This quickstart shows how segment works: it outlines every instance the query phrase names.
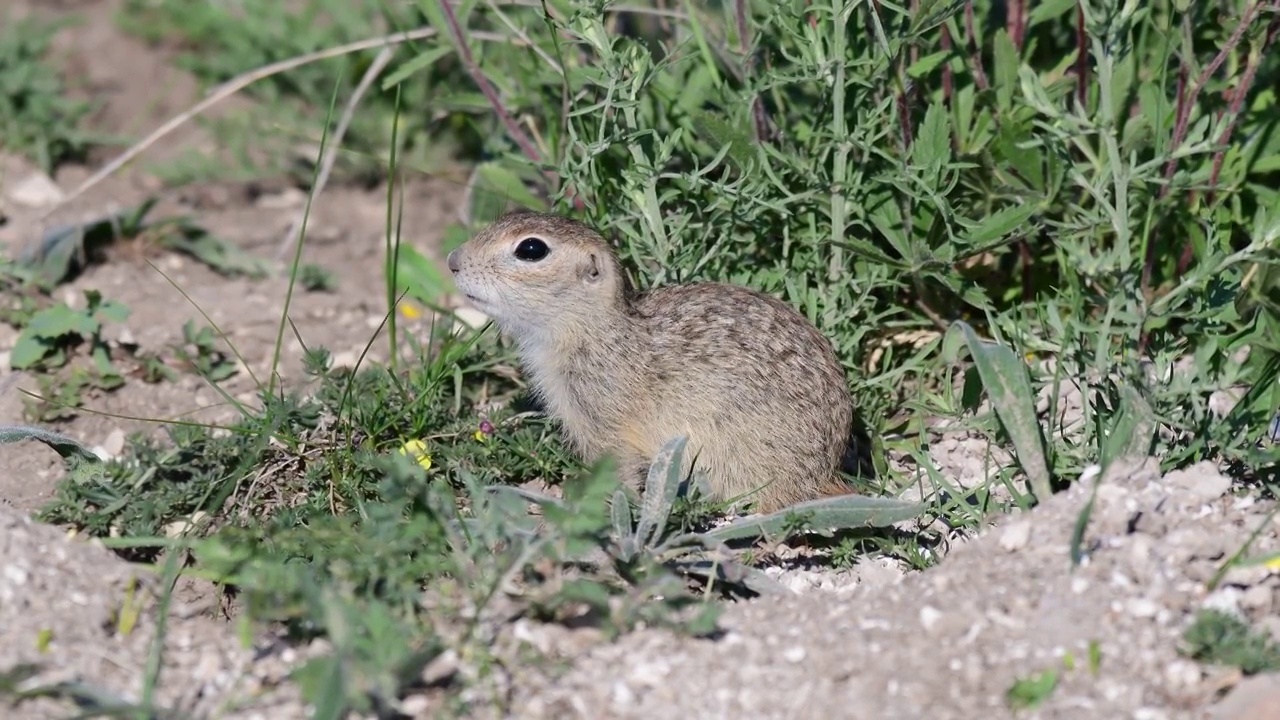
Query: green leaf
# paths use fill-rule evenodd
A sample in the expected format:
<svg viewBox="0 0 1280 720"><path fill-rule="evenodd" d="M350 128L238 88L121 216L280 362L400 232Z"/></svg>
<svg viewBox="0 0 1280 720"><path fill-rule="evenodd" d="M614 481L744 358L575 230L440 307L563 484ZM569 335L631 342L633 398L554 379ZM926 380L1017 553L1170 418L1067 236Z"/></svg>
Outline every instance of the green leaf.
<svg viewBox="0 0 1280 720"><path fill-rule="evenodd" d="M1044 502L1051 494L1051 479L1045 455L1044 437L1035 410L1035 401L1025 364L1012 349L1004 345L981 340L967 323L958 320L953 324L963 335L988 396L1002 425L1013 443L1017 458L1038 502Z"/></svg>
<svg viewBox="0 0 1280 720"><path fill-rule="evenodd" d="M909 269L910 265L903 261L889 256L881 251L872 244L864 240L846 235L843 242L833 242L832 245L845 249L857 256L876 264L884 265L901 270Z"/></svg>
<svg viewBox="0 0 1280 720"><path fill-rule="evenodd" d="M996 169L999 174L1013 176L1008 179L1038 194L1044 194L1046 190L1044 174L1045 154L1043 148L1026 144L1027 139L1034 129L1026 108L1019 107L1004 117L998 128L993 147L1000 161L1007 163L1009 167Z"/></svg>
<svg viewBox="0 0 1280 720"><path fill-rule="evenodd" d="M869 214L869 218L876 230L880 232L894 249L899 253L901 260L906 267L912 267L916 264L917 256L914 245L908 240L903 231L904 223L900 208L892 198L877 204Z"/></svg>
<svg viewBox="0 0 1280 720"><path fill-rule="evenodd" d="M454 52L454 48L447 45L441 45L436 47L428 49L402 65L394 72L385 77L381 84L381 90L386 91L401 83L412 75L428 68L441 58Z"/></svg>
<svg viewBox="0 0 1280 720"><path fill-rule="evenodd" d="M437 304L441 296L446 293L451 286L451 282L437 266L434 262L407 243L401 243L398 248L396 274L397 295L405 291L409 296L429 306Z"/></svg>
<svg viewBox="0 0 1280 720"><path fill-rule="evenodd" d="M619 543L623 546L624 554L629 556L638 551L638 544L634 532L633 517L629 498L623 488L619 487L614 494L610 506L611 517L615 536Z"/></svg>
<svg viewBox="0 0 1280 720"><path fill-rule="evenodd" d="M1041 0L1043 1L1031 4L1031 9L1028 15L1027 29L1029 29L1044 22L1057 19L1070 10L1076 7L1078 0Z"/></svg>
<svg viewBox="0 0 1280 720"><path fill-rule="evenodd" d="M99 344L92 349L91 358L98 375L96 384L104 390L112 390L123 384L123 379L112 363L106 346Z"/></svg>
<svg viewBox="0 0 1280 720"><path fill-rule="evenodd" d="M1156 428L1154 412L1144 397L1131 385L1126 383L1120 386L1120 406L1110 432L1104 443L1101 454L1104 473L1106 469L1112 462L1131 456L1147 457Z"/></svg>
<svg viewBox="0 0 1280 720"><path fill-rule="evenodd" d="M1018 86L1018 77L1020 61L1017 49L1006 30L1002 28L996 31L993 44L994 64L994 75L993 84L996 94L998 109L1002 115L1008 113L1012 108L1012 97Z"/></svg>
<svg viewBox="0 0 1280 720"><path fill-rule="evenodd" d="M269 266L265 260L253 256L233 244L214 236L195 226L185 226L178 232L163 233L161 244L170 249L190 256L220 274L229 277L245 276L251 278L262 278L268 274Z"/></svg>
<svg viewBox="0 0 1280 720"><path fill-rule="evenodd" d="M883 527L918 517L928 510L930 505L926 503L910 502L893 498L856 495L847 495L801 503L767 515L746 517L702 534L702 538L720 543L761 536L777 539L800 518L804 518L807 526L814 529L849 529Z"/></svg>
<svg viewBox="0 0 1280 720"><path fill-rule="evenodd" d="M1016 709L1027 709L1037 707L1052 694L1058 684L1058 675L1055 670L1050 669L1027 678L1022 678L1015 681L1006 694L1006 699L1010 706Z"/></svg>
<svg viewBox="0 0 1280 720"><path fill-rule="evenodd" d="M695 134L716 149L728 146L727 157L735 170L741 172L750 167L753 160L752 149L755 145L750 134L730 124L719 115L699 108L690 110L690 117Z"/></svg>
<svg viewBox="0 0 1280 720"><path fill-rule="evenodd" d="M39 339L53 340L72 334L87 336L97 332L101 324L92 316L84 312L74 310L64 304L58 304L44 309L34 315L23 332Z"/></svg>
<svg viewBox="0 0 1280 720"><path fill-rule="evenodd" d="M921 58L907 68L907 75L913 79L918 79L930 73L945 61L949 57L953 54L951 51L940 51L925 56Z"/></svg>
<svg viewBox="0 0 1280 720"><path fill-rule="evenodd" d="M791 594L791 590L760 570L728 558L721 557L713 559L698 557L694 559L680 560L673 563L674 567L685 574L705 578L708 582L703 584L723 586L741 585L762 596L785 596Z"/></svg>
<svg viewBox="0 0 1280 720"><path fill-rule="evenodd" d="M18 370L30 369L46 357L52 349L50 342L24 331L17 340L10 354L10 364L13 369Z"/></svg>
<svg viewBox="0 0 1280 720"><path fill-rule="evenodd" d="M679 491L683 476L683 459L688 440L685 434L666 441L651 462L647 477L636 536L642 547L649 547L655 544L666 530L666 524Z"/></svg>
<svg viewBox="0 0 1280 720"><path fill-rule="evenodd" d="M930 105L911 150L912 159L920 166L935 173L950 160L951 150L949 120L945 107L939 102Z"/></svg>
<svg viewBox="0 0 1280 720"><path fill-rule="evenodd" d="M291 673L298 684L302 695L316 710L314 717L318 720L338 720L346 716L349 707L346 695L347 688L346 677L341 660L333 654L310 659Z"/></svg>
<svg viewBox="0 0 1280 720"><path fill-rule="evenodd" d="M152 198L131 209L94 218L78 224L65 225L54 228L45 233L36 247L21 257L20 262L21 266L32 269L37 275L41 284L46 287L52 287L68 279L83 269L83 261L97 255L98 250L112 243L121 236L139 232L143 227L143 220L158 200Z"/></svg>
<svg viewBox="0 0 1280 720"><path fill-rule="evenodd" d="M1037 211L1037 207L1030 203L1021 203L1004 208L992 214L975 227L970 229L961 236L967 244L981 248L994 244L1001 240L1008 234L1023 224Z"/></svg>
<svg viewBox="0 0 1280 720"><path fill-rule="evenodd" d="M109 300L100 304L97 309L95 314L102 320L120 323L125 322L131 313L130 309L125 305L119 302Z"/></svg>
<svg viewBox="0 0 1280 720"><path fill-rule="evenodd" d="M90 450L75 439L65 435L33 426L0 426L0 444L6 444L26 440L34 440L44 443L65 459L76 458L92 462L100 462L100 458Z"/></svg>
<svg viewBox="0 0 1280 720"><path fill-rule="evenodd" d="M1097 491L1101 481L1101 475L1094 478L1089 498L1078 514L1074 523L1069 546L1069 555L1073 566L1079 566L1085 556L1084 537L1091 519L1094 506L1096 501Z"/></svg>
<svg viewBox="0 0 1280 720"><path fill-rule="evenodd" d="M452 223L445 228L441 242L441 252L447 255L450 252L463 244L472 237L472 233L465 226L460 223Z"/></svg>
<svg viewBox="0 0 1280 720"><path fill-rule="evenodd" d="M510 202L534 210L546 210L545 204L529 190L522 179L516 173L496 162L487 162L476 167L471 178L471 190L468 211L468 220L474 224L489 224L506 212Z"/></svg>
<svg viewBox="0 0 1280 720"><path fill-rule="evenodd" d="M1252 172L1261 174L1280 170L1280 155L1272 155L1261 159L1254 162L1250 168Z"/></svg>

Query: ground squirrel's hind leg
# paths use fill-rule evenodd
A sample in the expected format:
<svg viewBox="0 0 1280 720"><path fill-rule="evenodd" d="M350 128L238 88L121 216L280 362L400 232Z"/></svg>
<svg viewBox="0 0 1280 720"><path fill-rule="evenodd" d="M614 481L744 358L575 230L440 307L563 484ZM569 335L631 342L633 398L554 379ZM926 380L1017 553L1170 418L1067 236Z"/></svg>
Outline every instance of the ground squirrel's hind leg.
<svg viewBox="0 0 1280 720"><path fill-rule="evenodd" d="M650 464L652 459L638 452L625 452L618 457L618 476L621 483L628 485L639 493L643 492Z"/></svg>
<svg viewBox="0 0 1280 720"><path fill-rule="evenodd" d="M818 490L822 497L837 497L850 494L855 494L858 489L838 476L832 476L818 486Z"/></svg>

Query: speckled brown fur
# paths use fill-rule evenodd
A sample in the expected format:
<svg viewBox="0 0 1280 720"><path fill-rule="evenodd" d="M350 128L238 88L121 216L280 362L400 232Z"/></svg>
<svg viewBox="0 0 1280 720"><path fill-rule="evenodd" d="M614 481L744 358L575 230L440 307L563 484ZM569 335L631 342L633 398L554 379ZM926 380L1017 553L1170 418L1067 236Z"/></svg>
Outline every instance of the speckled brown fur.
<svg viewBox="0 0 1280 720"><path fill-rule="evenodd" d="M750 499L765 513L805 500L852 491L836 474L848 441L853 409L843 371L828 340L789 304L742 286L710 282L663 287L635 294L610 246L586 225L558 216L520 211L501 218L449 255L449 264L459 289L517 343L524 369L533 388L576 452L587 461L614 454L629 479L638 480L661 445L675 435L689 435L687 459L696 454L697 468L706 472L715 499ZM513 254L522 239L540 238L551 251L538 261L521 260Z"/></svg>

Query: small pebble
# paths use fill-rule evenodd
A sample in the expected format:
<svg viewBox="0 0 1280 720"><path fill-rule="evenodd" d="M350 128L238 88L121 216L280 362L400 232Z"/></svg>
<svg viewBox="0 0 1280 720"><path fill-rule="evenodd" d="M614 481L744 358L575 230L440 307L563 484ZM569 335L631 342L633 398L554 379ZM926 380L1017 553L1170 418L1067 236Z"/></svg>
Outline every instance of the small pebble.
<svg viewBox="0 0 1280 720"><path fill-rule="evenodd" d="M999 543L1002 549L1008 552L1012 552L1026 547L1029 542L1031 531L1031 524L1027 521L1018 521L1007 524L1000 536Z"/></svg>
<svg viewBox="0 0 1280 720"><path fill-rule="evenodd" d="M1127 602L1127 610L1131 616L1139 618L1153 618L1159 611L1159 605L1150 599L1146 598L1134 598Z"/></svg>
<svg viewBox="0 0 1280 720"><path fill-rule="evenodd" d="M920 609L919 615L921 624L926 631L932 631L936 626L938 622L942 617L942 613L932 606L926 605Z"/></svg>
<svg viewBox="0 0 1280 720"><path fill-rule="evenodd" d="M1265 585L1256 585L1242 592L1240 599L1240 603L1241 607L1259 614L1264 614L1269 612L1273 601L1273 593L1271 588Z"/></svg>
<svg viewBox="0 0 1280 720"><path fill-rule="evenodd" d="M42 208L54 205L63 200L64 194L52 179L42 173L34 173L16 182L8 191L7 195L15 203L35 208Z"/></svg>

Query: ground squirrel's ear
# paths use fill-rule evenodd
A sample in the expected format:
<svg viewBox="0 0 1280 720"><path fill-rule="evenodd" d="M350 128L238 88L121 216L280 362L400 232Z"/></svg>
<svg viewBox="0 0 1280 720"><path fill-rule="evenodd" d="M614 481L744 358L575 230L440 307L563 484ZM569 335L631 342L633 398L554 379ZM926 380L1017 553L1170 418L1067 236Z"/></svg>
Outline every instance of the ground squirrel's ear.
<svg viewBox="0 0 1280 720"><path fill-rule="evenodd" d="M590 252L588 255L588 261L582 272L582 278L589 284L598 284L603 277L603 265L598 253Z"/></svg>

